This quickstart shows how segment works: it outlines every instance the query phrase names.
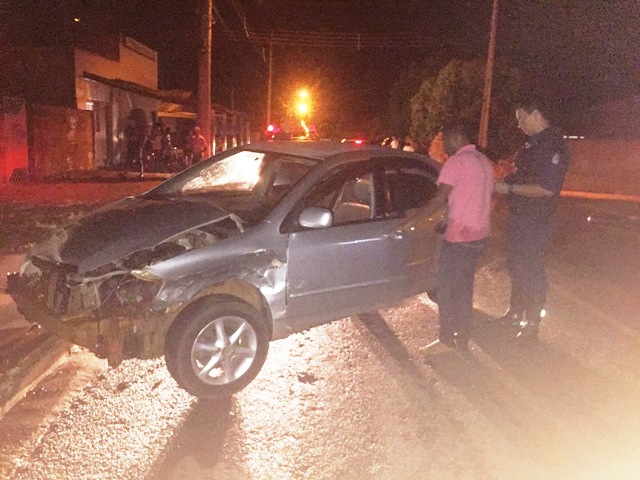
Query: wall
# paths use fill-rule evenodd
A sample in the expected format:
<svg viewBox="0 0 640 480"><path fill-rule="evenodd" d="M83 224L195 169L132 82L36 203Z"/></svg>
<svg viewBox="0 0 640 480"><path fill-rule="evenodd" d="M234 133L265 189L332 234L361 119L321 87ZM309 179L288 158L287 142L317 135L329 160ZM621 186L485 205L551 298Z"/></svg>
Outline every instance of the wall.
<svg viewBox="0 0 640 480"><path fill-rule="evenodd" d="M28 147L25 104L23 99L12 97L1 97L0 110L0 183L7 183L16 169L24 169L24 173L28 171Z"/></svg>
<svg viewBox="0 0 640 480"><path fill-rule="evenodd" d="M636 195L640 195L640 141L581 140L570 140L569 144L572 156L570 167L565 180L564 189L604 193L616 193Z"/></svg>
<svg viewBox="0 0 640 480"><path fill-rule="evenodd" d="M32 160L32 175L37 179L53 177L62 177L72 170L88 170L95 169L93 137L93 117L92 112L62 107L42 106L33 106L29 111L30 128L32 133L33 143L30 153Z"/></svg>
<svg viewBox="0 0 640 480"><path fill-rule="evenodd" d="M115 88L89 79L85 79L87 99L91 101L94 118L95 138L95 168L110 167L117 165L123 161L126 147L124 143L124 130L132 110L140 110L145 112L145 125L149 126L152 120L152 113L158 111L162 104L160 100Z"/></svg>
<svg viewBox="0 0 640 480"><path fill-rule="evenodd" d="M599 104L589 112L587 125L585 127L586 135L592 138L634 141L640 140L640 95L633 95Z"/></svg>
<svg viewBox="0 0 640 480"><path fill-rule="evenodd" d="M112 57L98 54L78 48L75 49L75 82L76 104L78 109L92 110L94 117L95 137L94 168L111 167L122 162L122 131L130 110L136 108L140 108L147 112L158 111L159 100L148 98L121 90L83 77L85 72L109 79L120 80L133 83L157 91L158 79L157 52L126 36L120 35L117 47L118 55Z"/></svg>
<svg viewBox="0 0 640 480"><path fill-rule="evenodd" d="M0 64L2 68L0 75L0 90L5 94L25 98L28 104L34 104L55 105L71 107L76 107L74 74L73 65L73 57L70 49L65 47L44 47L42 48L18 48L0 49Z"/></svg>
<svg viewBox="0 0 640 480"><path fill-rule="evenodd" d="M75 48L75 67L77 108L85 110L89 92L83 74L87 72L106 78L128 81L154 90L158 89L158 76L157 53L141 44L125 36L121 36L118 59L110 59L79 48Z"/></svg>

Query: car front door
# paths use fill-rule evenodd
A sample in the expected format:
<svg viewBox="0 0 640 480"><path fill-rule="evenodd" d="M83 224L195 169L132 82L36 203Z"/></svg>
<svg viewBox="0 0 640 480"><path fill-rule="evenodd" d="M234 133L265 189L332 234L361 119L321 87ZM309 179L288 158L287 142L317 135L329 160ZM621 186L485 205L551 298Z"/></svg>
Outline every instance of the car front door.
<svg viewBox="0 0 640 480"><path fill-rule="evenodd" d="M313 206L329 209L334 214L331 227L315 229L294 228L289 237L287 268L287 316L298 331L329 320L373 309L393 302L403 297L407 278L408 251L402 245L406 238L398 231L399 219L385 215L382 202L380 175L374 174L373 163L367 162L329 173L303 201L300 209Z"/></svg>
<svg viewBox="0 0 640 480"><path fill-rule="evenodd" d="M299 329L307 328L325 321L390 305L414 294L434 289L436 281L436 261L442 237L435 232L435 225L443 219L443 211L428 216L422 215L421 210L437 192L436 180L438 171L422 160L392 157L379 159L344 170L332 172L307 195L299 208L313 206L331 209L334 223L328 228L314 229L292 229L289 237L287 287L287 316Z"/></svg>

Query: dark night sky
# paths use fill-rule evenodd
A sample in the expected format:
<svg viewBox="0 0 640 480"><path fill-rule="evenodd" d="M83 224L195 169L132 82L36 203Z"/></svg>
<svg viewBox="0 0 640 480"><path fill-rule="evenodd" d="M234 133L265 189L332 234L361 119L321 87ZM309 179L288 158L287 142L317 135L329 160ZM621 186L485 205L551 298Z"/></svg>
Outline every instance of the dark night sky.
<svg viewBox="0 0 640 480"><path fill-rule="evenodd" d="M261 115L266 109L267 66L264 59L264 46L229 39L229 31L242 32L242 17L250 29L281 31L350 32L377 34L389 38L413 35L429 39L429 47L410 49L391 45L384 49L274 47L274 109L282 104L295 86L305 85L315 89L319 110L349 112L356 121L378 115L386 108L388 88L411 63L421 63L433 66L435 72L451 58L486 57L492 0L214 0L219 16L215 16L213 58L213 100L230 106L232 98L236 108ZM568 112L576 113L601 100L637 90L640 85L640 2L632 0L501 0L496 54L500 61L519 67L537 88L546 92ZM59 17L61 23L76 14L82 17L85 28L117 28L159 51L161 88L195 89L197 65L195 50L198 46L198 19L195 0L52 0L45 2L22 0L0 0L4 29L20 23L15 15L37 6L29 16L29 34L32 40L48 30L34 27Z"/></svg>

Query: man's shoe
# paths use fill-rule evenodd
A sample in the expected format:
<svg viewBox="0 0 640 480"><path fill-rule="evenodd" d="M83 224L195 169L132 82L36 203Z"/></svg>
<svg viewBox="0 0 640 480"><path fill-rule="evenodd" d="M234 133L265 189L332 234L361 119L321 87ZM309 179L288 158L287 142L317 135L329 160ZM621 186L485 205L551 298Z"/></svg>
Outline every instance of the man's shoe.
<svg viewBox="0 0 640 480"><path fill-rule="evenodd" d="M444 353L452 352L456 352L456 348L455 344L446 343L438 339L419 349L421 352L427 355L436 355Z"/></svg>

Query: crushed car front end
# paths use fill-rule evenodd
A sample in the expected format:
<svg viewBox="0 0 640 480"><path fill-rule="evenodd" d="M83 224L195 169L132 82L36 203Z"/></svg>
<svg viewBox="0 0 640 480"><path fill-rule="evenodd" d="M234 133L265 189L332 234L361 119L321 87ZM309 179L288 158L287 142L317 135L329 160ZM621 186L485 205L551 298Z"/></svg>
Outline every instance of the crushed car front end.
<svg viewBox="0 0 640 480"><path fill-rule="evenodd" d="M122 228L135 233L134 223L138 223L140 230L150 229L149 225L136 217L148 207L147 202L136 199L129 199L104 210L77 225L59 231L46 242L35 246L24 261L19 272L8 274L7 290L26 319L53 332L59 337L88 349L101 358L108 358L110 365L116 365L126 358L155 358L163 355L164 340L169 326L186 301L179 283L185 279L174 279L170 285L159 275L153 273L150 268L194 250L198 250L239 234L242 230L241 222L234 215L206 208L208 223L196 222L196 226L180 225L178 229L162 231L157 235L147 234L144 242L122 241L120 246L114 247L113 237L118 237L121 232L113 232L96 235L87 233L96 230L88 226L98 218L101 225L108 216L113 230L117 224ZM181 210L173 207L165 210L167 222L176 225L171 219L171 212ZM109 249L102 248L102 240L108 236ZM74 247L79 237L84 251ZM115 221L114 213L128 219ZM192 205L191 210L197 216L198 205ZM156 209L164 207L154 202Z"/></svg>
<svg viewBox="0 0 640 480"><path fill-rule="evenodd" d="M108 359L110 365L117 365L126 358L152 358L161 356L166 331L177 313L165 308L161 310L152 308L153 299L162 286L161 279L141 279L131 272L118 274L102 279L78 274L71 266L36 258L32 258L23 264L34 274L9 273L7 280L7 292L11 295L19 310L27 320L38 324L69 342L85 347L99 357Z"/></svg>

